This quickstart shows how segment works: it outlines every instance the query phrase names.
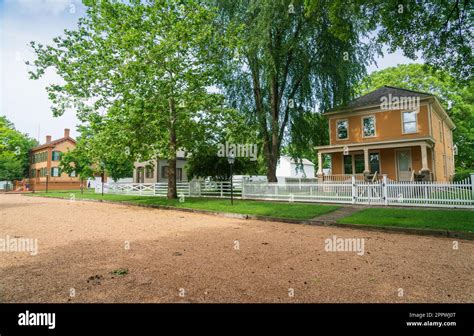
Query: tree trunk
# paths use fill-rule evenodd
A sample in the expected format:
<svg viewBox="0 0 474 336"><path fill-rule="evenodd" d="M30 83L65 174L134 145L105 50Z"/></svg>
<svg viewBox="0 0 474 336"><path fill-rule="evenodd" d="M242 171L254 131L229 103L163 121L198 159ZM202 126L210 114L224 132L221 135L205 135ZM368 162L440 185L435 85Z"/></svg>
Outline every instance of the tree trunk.
<svg viewBox="0 0 474 336"><path fill-rule="evenodd" d="M271 155L272 157L272 159L268 160L267 161L267 178L268 182L278 182L276 175L276 171L277 159L273 159L275 156L276 155Z"/></svg>
<svg viewBox="0 0 474 336"><path fill-rule="evenodd" d="M274 75L271 80L270 105L272 123L271 124L271 141L268 145L267 166L267 178L268 182L277 182L276 171L276 167L279 157L279 130L280 126L279 119L279 110L278 85L276 75Z"/></svg>
<svg viewBox="0 0 474 336"><path fill-rule="evenodd" d="M169 98L170 118L169 141L168 173L168 188L167 199L177 199L176 174L176 158L177 152L176 129L176 112L173 98Z"/></svg>
<svg viewBox="0 0 474 336"><path fill-rule="evenodd" d="M254 98L255 100L257 117L260 125L261 133L263 137L265 161L267 174L267 180L270 182L277 182L276 173L276 166L279 156L279 144L278 129L279 125L278 120L278 102L277 85L275 81L272 84L272 100L271 104L272 118L272 125L270 125L271 134L269 134L267 125L262 93L259 77L259 70L257 58L249 58L249 62L252 73L253 87Z"/></svg>

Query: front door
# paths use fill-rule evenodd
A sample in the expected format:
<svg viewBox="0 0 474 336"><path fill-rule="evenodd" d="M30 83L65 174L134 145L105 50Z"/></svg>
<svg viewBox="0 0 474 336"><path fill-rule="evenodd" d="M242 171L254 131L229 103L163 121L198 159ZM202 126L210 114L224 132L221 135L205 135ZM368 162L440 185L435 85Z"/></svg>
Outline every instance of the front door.
<svg viewBox="0 0 474 336"><path fill-rule="evenodd" d="M397 172L398 180L401 181L409 181L411 180L412 172L411 151L409 150L397 150Z"/></svg>

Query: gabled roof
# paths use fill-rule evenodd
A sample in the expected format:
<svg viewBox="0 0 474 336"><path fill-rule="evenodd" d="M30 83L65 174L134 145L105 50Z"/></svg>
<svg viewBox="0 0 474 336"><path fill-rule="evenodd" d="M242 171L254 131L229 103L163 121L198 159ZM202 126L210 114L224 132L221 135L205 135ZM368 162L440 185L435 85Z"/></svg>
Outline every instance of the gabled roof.
<svg viewBox="0 0 474 336"><path fill-rule="evenodd" d="M400 97L407 96L408 93L410 97L415 97L426 98L433 97L434 95L427 93L420 92L411 90L394 87L388 86L384 86L378 89L353 100L346 105L346 108L352 108L380 104L382 97L387 97L390 95L393 97Z"/></svg>
<svg viewBox="0 0 474 336"><path fill-rule="evenodd" d="M44 144L39 145L39 146L32 148L31 151L35 151L46 148L52 147L62 142L69 141L75 144L76 144L76 142L73 138L69 137L63 137Z"/></svg>
<svg viewBox="0 0 474 336"><path fill-rule="evenodd" d="M400 88L389 86L383 86L383 87L359 97L353 100L344 106L337 107L327 112L334 112L367 106L371 106L380 104L383 97L387 97L390 95L393 97L403 97L408 95L411 97L420 97L420 99L434 97L434 95L427 93L421 92Z"/></svg>

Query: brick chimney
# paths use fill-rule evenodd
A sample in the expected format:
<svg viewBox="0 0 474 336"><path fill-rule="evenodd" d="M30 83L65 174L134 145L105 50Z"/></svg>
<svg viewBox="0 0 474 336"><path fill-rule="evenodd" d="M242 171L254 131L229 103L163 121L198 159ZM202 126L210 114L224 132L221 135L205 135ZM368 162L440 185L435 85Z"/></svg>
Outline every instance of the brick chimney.
<svg viewBox="0 0 474 336"><path fill-rule="evenodd" d="M51 137L52 136L48 135L46 137L46 143L47 143L51 142Z"/></svg>
<svg viewBox="0 0 474 336"><path fill-rule="evenodd" d="M69 137L70 135L70 129L66 128L64 130L64 137Z"/></svg>

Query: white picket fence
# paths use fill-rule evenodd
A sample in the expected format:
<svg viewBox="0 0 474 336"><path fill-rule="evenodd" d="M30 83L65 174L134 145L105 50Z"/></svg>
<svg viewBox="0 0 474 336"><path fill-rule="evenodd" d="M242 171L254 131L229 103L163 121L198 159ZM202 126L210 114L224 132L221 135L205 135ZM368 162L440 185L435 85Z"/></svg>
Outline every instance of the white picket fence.
<svg viewBox="0 0 474 336"><path fill-rule="evenodd" d="M231 185L230 181L193 181L189 182L181 182L177 183L177 192L178 196L190 197L219 197L223 198L230 197L231 193ZM168 184L166 183L108 183L104 185L104 193L113 194L135 195L152 196L167 196ZM233 180L233 196L237 198L241 198L242 182ZM96 193L101 193L102 191L100 183L95 190Z"/></svg>
<svg viewBox="0 0 474 336"><path fill-rule="evenodd" d="M439 207L474 208L474 175L469 179L457 182L402 182L389 180L385 175L379 182L368 182L360 181L354 176L347 182L299 183L291 183L283 184L273 183L245 184L242 193L244 199L256 199L286 201L342 203L353 204L384 205Z"/></svg>
<svg viewBox="0 0 474 336"><path fill-rule="evenodd" d="M321 183L275 183L234 181L234 187L233 194L235 198L262 200L269 200L295 202L313 202L382 205L437 207L474 208L474 173L471 177L459 182L402 182L389 180L385 175L379 182L364 182L353 176L349 181L337 182L330 181ZM192 181L188 182L177 183L178 195L186 197L211 197L226 198L230 197L231 189L229 181L219 182ZM167 196L167 183L156 183L152 184L140 183L110 183L105 185L104 192L111 194L139 195L148 196ZM100 187L95 189L98 194L102 191Z"/></svg>

